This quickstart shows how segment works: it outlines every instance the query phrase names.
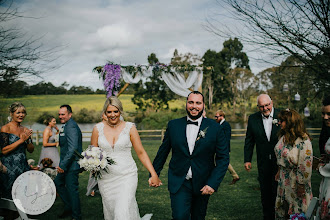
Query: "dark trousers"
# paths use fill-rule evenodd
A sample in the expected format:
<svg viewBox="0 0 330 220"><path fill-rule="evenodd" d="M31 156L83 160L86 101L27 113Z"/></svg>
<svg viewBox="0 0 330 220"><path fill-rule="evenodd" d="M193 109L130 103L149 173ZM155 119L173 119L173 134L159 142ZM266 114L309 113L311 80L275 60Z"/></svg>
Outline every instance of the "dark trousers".
<svg viewBox="0 0 330 220"><path fill-rule="evenodd" d="M75 170L77 171L70 171L62 173L59 173L56 177L54 181L56 186L57 191L64 203L65 207L65 211L67 211L71 210L72 212L72 217L75 219L80 220L81 218L81 211L79 195L79 190L78 192L79 184L78 178L79 176L79 170Z"/></svg>
<svg viewBox="0 0 330 220"><path fill-rule="evenodd" d="M260 169L259 170L258 178L260 186L261 195L261 199L263 210L263 215L265 220L271 220L275 219L275 202L277 194L277 183L275 180L275 176L277 172L278 168L276 164L270 160L268 164L264 164L262 168Z"/></svg>
<svg viewBox="0 0 330 220"><path fill-rule="evenodd" d="M207 208L208 202L210 196L208 195L199 195L193 194L192 181L190 180L185 180L183 184L176 194L174 194L170 193L172 213L172 216L174 220L204 220L206 215Z"/></svg>

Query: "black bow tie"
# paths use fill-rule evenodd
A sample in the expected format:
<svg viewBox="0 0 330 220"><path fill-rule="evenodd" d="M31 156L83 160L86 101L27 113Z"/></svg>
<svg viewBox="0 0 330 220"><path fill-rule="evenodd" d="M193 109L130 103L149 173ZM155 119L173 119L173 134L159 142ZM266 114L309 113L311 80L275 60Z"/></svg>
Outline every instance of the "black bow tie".
<svg viewBox="0 0 330 220"><path fill-rule="evenodd" d="M187 125L190 124L198 126L198 121L194 121L188 120L187 123Z"/></svg>

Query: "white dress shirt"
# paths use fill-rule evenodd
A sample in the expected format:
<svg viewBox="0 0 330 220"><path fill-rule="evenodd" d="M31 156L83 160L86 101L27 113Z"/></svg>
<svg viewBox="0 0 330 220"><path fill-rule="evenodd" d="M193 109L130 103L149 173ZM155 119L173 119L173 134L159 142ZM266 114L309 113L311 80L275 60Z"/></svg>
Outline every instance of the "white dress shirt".
<svg viewBox="0 0 330 220"><path fill-rule="evenodd" d="M194 149L195 143L199 130L202 120L203 117L201 117L195 120L190 119L188 115L187 117L187 120L193 121L197 121L198 122L198 126L191 124L187 124L186 131L186 136L189 149L190 155L191 155ZM188 179L192 178L192 172L191 167L190 167L186 176L186 179Z"/></svg>
<svg viewBox="0 0 330 220"><path fill-rule="evenodd" d="M274 112L274 108L272 108L272 110L268 118L266 117L262 114L262 118L265 131L268 141L270 141L271 134L272 128L273 116Z"/></svg>

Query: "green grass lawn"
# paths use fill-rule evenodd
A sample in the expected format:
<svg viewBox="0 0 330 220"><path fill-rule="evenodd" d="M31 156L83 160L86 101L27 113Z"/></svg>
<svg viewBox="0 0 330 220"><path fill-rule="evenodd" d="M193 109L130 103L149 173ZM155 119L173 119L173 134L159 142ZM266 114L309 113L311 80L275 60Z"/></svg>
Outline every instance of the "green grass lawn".
<svg viewBox="0 0 330 220"><path fill-rule="evenodd" d="M105 95L101 94L95 94L91 95L30 95L22 97L14 98L0 98L0 117L6 118L9 114L8 112L8 108L12 103L17 101L22 102L25 106L27 110L28 115L25 120L25 123L30 123L35 122L38 116L43 112L47 112L55 115L56 116L58 112L59 106L63 104L68 104L72 106L73 112L78 112L80 109L85 108L89 110L93 110L101 112L103 108L104 103L106 99ZM125 113L136 112L137 106L130 100L134 95L126 94L122 94L119 98L123 105ZM185 104L185 98L179 99L169 102L170 108L182 108Z"/></svg>
<svg viewBox="0 0 330 220"><path fill-rule="evenodd" d="M207 215L206 219L236 220L240 219L251 220L255 220L262 219L262 209L260 199L260 192L258 189L259 185L257 179L257 171L255 155L252 164L253 167L251 172L245 172L243 164L243 151L244 139L233 139L231 142L231 163L242 180L233 185L229 185L232 179L228 171L225 177L219 188L218 192L212 195L209 202ZM138 160L136 154L133 153L134 158L137 163L139 179L136 196L141 216L147 213L153 213L153 220L160 220L171 219L171 213L169 193L167 189L167 180L168 160L160 177L164 185L159 188L150 188L148 185L148 172ZM82 215L83 219L94 219L96 220L103 219L102 202L99 193L94 197L89 197L85 196L89 174L85 172L80 174L79 183L79 187L82 210ZM39 219L57 219L57 215L63 210L63 203L58 197L51 209L45 213L37 217ZM157 153L161 141L142 141L144 146L152 161ZM318 189L321 178L317 171L312 174L312 184L314 196L318 196ZM41 145L39 145L33 154L28 154L28 158L32 158L38 161ZM318 139L313 139L314 155L319 156L318 145ZM84 142L83 146L85 149L88 145L88 142Z"/></svg>

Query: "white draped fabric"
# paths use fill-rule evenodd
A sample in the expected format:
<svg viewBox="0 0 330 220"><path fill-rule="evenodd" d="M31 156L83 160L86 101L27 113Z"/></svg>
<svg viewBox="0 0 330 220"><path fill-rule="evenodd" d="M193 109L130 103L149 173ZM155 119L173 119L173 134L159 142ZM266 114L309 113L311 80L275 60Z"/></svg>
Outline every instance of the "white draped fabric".
<svg viewBox="0 0 330 220"><path fill-rule="evenodd" d="M198 89L201 85L202 84L203 76L202 68L199 68L191 72L190 73L187 79L185 79L184 74L180 72L176 72L175 68L171 68L171 73L167 73L163 72L161 76L161 78L167 85L171 90L172 91L178 95L185 97L191 92L188 88L192 88L194 90L198 90ZM135 74L134 78L123 68L121 68L121 71L123 79L126 83L133 84L137 83L141 80L144 80L152 75L152 73L153 67L149 67L143 66L141 67L142 71Z"/></svg>

